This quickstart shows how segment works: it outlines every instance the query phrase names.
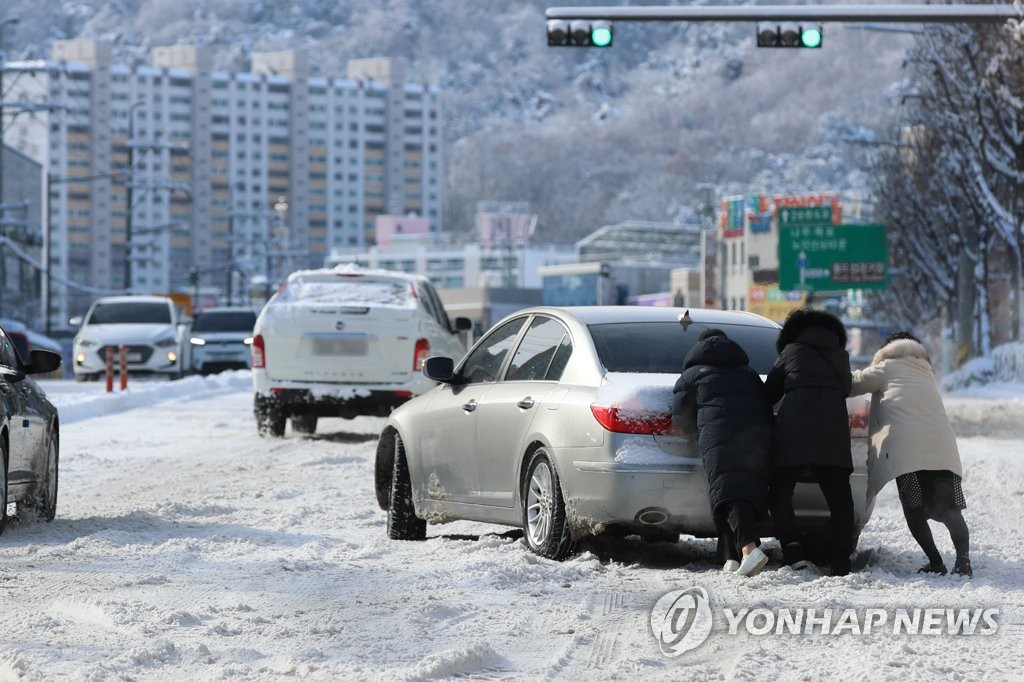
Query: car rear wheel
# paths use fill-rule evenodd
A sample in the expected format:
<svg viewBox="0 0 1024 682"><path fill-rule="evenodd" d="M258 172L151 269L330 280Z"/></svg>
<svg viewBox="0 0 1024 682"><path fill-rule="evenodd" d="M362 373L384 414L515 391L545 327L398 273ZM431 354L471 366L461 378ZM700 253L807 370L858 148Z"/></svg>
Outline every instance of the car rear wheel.
<svg viewBox="0 0 1024 682"><path fill-rule="evenodd" d="M31 496L27 499L17 504L19 518L42 520L50 523L55 517L56 513L58 486L58 467L59 455L57 439L55 435L51 435L47 449L46 459L43 474Z"/></svg>
<svg viewBox="0 0 1024 682"><path fill-rule="evenodd" d="M400 436L395 435L395 444L389 507L387 518L387 532L389 538L397 540L425 540L426 522L415 515L415 510L412 500L412 489L411 480L403 444Z"/></svg>
<svg viewBox="0 0 1024 682"><path fill-rule="evenodd" d="M257 427L259 435L265 437L275 437L279 438L284 436L287 418L284 412L280 408L272 407L257 399L255 406L255 415L257 423Z"/></svg>
<svg viewBox="0 0 1024 682"><path fill-rule="evenodd" d="M529 463L522 493L524 538L528 547L534 552L544 557L558 561L565 559L573 549L573 543L569 532L565 506L557 474L545 450L541 447L533 455Z"/></svg>
<svg viewBox="0 0 1024 682"><path fill-rule="evenodd" d="M317 415L313 414L294 414L291 419L293 430L298 433L309 434L315 433L318 421Z"/></svg>

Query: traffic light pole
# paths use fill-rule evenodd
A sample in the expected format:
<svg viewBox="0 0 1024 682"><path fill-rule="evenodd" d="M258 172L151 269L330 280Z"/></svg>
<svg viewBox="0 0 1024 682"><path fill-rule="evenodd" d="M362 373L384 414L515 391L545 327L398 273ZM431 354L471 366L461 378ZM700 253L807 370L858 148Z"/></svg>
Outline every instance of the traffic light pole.
<svg viewBox="0 0 1024 682"><path fill-rule="evenodd" d="M789 21L912 23L989 23L1024 17L1013 4L976 4L922 5L901 4L897 5L774 5L752 6L572 6L548 8L544 15L549 20L665 21L711 22L716 21Z"/></svg>

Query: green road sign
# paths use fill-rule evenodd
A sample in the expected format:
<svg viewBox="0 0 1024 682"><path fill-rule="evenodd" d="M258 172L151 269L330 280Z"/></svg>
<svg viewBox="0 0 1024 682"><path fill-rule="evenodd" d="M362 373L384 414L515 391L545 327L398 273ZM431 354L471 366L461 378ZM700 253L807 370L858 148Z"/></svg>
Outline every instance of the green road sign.
<svg viewBox="0 0 1024 682"><path fill-rule="evenodd" d="M826 206L792 207L783 207L778 209L779 226L812 225L831 225L833 222L833 209L831 205Z"/></svg>
<svg viewBox="0 0 1024 682"><path fill-rule="evenodd" d="M779 209L780 219L778 254L779 262L779 287L783 290L825 291L848 289L887 289L888 257L885 225L876 224L855 225L807 224L782 224L782 211L791 209Z"/></svg>

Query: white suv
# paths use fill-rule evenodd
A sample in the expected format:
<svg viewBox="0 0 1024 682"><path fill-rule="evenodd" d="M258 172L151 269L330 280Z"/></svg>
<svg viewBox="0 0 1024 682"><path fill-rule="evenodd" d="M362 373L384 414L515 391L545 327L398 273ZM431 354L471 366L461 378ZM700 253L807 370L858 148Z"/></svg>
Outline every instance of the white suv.
<svg viewBox="0 0 1024 682"><path fill-rule="evenodd" d="M126 346L127 367L130 374L147 374L164 375L172 379L182 377L182 343L185 324L179 315L176 303L170 297L158 296L125 295L100 298L94 301L83 320L72 319L72 323L81 324L74 340L73 353L73 373L76 381L96 380L106 371L106 349L113 346L116 363L119 345Z"/></svg>
<svg viewBox="0 0 1024 682"><path fill-rule="evenodd" d="M452 325L433 286L425 277L390 271L362 269L348 264L334 268L293 272L256 319L251 349L255 415L260 434L282 437L289 417L295 432L314 433L319 416L351 418L361 415L388 415L392 409L435 385L421 373L422 362L431 354L460 358L466 349L461 333L472 327L469 318L457 318Z"/></svg>

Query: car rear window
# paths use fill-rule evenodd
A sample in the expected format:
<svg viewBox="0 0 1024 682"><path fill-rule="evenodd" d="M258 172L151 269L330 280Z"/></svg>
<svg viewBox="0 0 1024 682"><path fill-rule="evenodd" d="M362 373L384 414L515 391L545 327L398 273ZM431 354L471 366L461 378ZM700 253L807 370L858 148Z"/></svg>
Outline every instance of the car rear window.
<svg viewBox="0 0 1024 682"><path fill-rule="evenodd" d="M355 306L384 305L407 307L415 307L415 300L411 285L404 281L394 281L339 277L331 280L293 280L278 294L276 302L295 302L302 301L336 303Z"/></svg>
<svg viewBox="0 0 1024 682"><path fill-rule="evenodd" d="M144 323L171 324L171 314L170 307L163 303L139 302L113 302L97 304L90 316L87 324L123 324Z"/></svg>
<svg viewBox="0 0 1024 682"><path fill-rule="evenodd" d="M777 355L775 344L778 332L775 328L729 324L713 324L692 323L685 329L677 322L647 322L643 323L624 323L594 324L589 327L600 361L609 372L668 373L680 373L686 355L704 328L715 327L721 329L746 351L752 367L760 374L767 374Z"/></svg>
<svg viewBox="0 0 1024 682"><path fill-rule="evenodd" d="M256 314L251 311L230 311L232 312L199 313L194 320L192 330L198 332L249 332L253 330L256 320Z"/></svg>

